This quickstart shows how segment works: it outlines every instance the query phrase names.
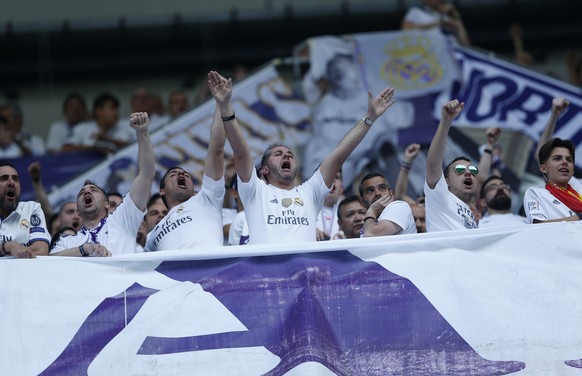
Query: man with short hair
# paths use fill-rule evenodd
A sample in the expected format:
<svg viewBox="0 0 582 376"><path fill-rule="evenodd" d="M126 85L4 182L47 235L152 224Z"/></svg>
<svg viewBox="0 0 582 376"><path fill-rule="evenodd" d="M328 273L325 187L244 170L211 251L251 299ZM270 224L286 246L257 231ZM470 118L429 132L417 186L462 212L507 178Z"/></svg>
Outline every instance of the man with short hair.
<svg viewBox="0 0 582 376"><path fill-rule="evenodd" d="M363 206L359 197L355 195L351 195L341 201L338 206L338 224L345 238L360 238L363 221L366 215L366 208Z"/></svg>
<svg viewBox="0 0 582 376"><path fill-rule="evenodd" d="M78 212L77 207L77 203L73 201L69 201L62 204L59 211L57 219L58 223L58 226L57 230L61 228L68 227L72 228L76 231L79 231L82 225L82 220Z"/></svg>
<svg viewBox="0 0 582 376"><path fill-rule="evenodd" d="M225 138L224 129L221 124L218 110L216 110L212 121L210 139L206 156L201 190L195 194L195 188L190 174L182 168L177 166L169 168L161 179L159 192L168 210L168 214L160 221L148 235L145 247L146 252L165 250L188 249L204 246L222 246L224 243L222 213L223 200L225 192L225 186L223 173L224 165L224 148Z"/></svg>
<svg viewBox="0 0 582 376"><path fill-rule="evenodd" d="M21 187L18 173L13 165L4 161L0 161L0 242L0 256L11 255L17 258L33 258L39 255L47 255L50 241L50 235L46 227L44 214L39 204L33 201L20 201Z"/></svg>
<svg viewBox="0 0 582 376"><path fill-rule="evenodd" d="M118 192L108 192L109 210L109 214L113 213L118 206L120 205L123 200L123 196Z"/></svg>
<svg viewBox="0 0 582 376"><path fill-rule="evenodd" d="M259 172L264 180L260 179L255 173L252 155L240 128L231 104L232 88L232 79L226 79L213 70L208 75L211 92L218 104L224 127L235 157L235 168L239 178L238 187L247 217L251 244L316 241L316 220L324 199L328 193L335 177L344 162L368 132L374 122L393 104L394 88L386 88L375 98L368 92L368 108L363 118L359 120L321 164L311 178L299 186L295 185L298 168L292 151L283 144L272 145L264 152Z"/></svg>
<svg viewBox="0 0 582 376"><path fill-rule="evenodd" d="M471 202L474 198L477 188L477 177L479 169L471 163L470 159L463 156L456 158L448 164L443 173L442 167L449 130L454 119L458 117L465 104L455 99L448 102L441 108L441 120L428 150L427 159L426 177L424 189L425 194L426 222L427 232L451 230L477 229L477 221L471 207Z"/></svg>
<svg viewBox="0 0 582 376"><path fill-rule="evenodd" d="M426 213L425 209L422 205L415 203L409 203L415 223L417 233L426 233Z"/></svg>
<svg viewBox="0 0 582 376"><path fill-rule="evenodd" d="M136 249L136 235L144 216L147 202L150 196L151 188L155 175L155 158L151 141L148 131L149 120L147 113L133 113L130 118L130 126L135 130L138 144L138 173L128 193L119 206L112 214L108 215L109 205L107 193L93 181L87 179L77 196L77 208L84 225L76 235L63 237L57 242L51 251L51 255L62 256L108 256L127 253L134 253Z"/></svg>
<svg viewBox="0 0 582 376"><path fill-rule="evenodd" d="M359 186L359 192L362 200L367 209L363 225L363 237L385 236L417 233L415 223L410 206L404 201L394 199L394 193L385 178L381 174L375 173L370 173L363 178Z"/></svg>
<svg viewBox="0 0 582 376"><path fill-rule="evenodd" d="M511 209L512 204L511 193L511 189L500 176L492 175L482 184L480 192L482 207L486 209L487 215L482 217L478 224L479 228L502 227L523 225L528 223L527 218L514 214Z"/></svg>

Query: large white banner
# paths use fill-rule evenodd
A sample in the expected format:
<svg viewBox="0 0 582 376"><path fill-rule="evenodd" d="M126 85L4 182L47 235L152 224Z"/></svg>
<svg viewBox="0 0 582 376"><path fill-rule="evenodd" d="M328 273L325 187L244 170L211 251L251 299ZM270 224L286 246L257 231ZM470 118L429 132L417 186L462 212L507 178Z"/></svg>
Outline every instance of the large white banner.
<svg viewBox="0 0 582 376"><path fill-rule="evenodd" d="M46 257L30 260L0 259L2 319L0 323L1 374L12 375L312 375L578 375L582 370L582 280L581 225L577 223L556 223L495 230L487 229L296 244L223 247L126 255L107 259Z"/></svg>

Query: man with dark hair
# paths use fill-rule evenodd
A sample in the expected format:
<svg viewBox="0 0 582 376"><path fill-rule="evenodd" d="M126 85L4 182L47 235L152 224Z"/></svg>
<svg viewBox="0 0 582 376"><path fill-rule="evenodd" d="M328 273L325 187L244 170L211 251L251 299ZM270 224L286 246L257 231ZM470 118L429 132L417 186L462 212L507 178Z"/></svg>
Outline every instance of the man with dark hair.
<svg viewBox="0 0 582 376"><path fill-rule="evenodd" d="M221 211L225 192L224 173L224 149L225 137L224 130L221 124L218 110L216 110L212 121L210 133L210 140L206 156L201 191L196 193L192 179L190 174L180 167L170 167L161 179L159 193L168 210L168 214L160 221L148 235L144 249L149 252L162 250L187 249L204 246L220 246L224 244L222 215Z"/></svg>
<svg viewBox="0 0 582 376"><path fill-rule="evenodd" d="M215 71L211 71L208 76L211 91L218 105L226 133L234 153L236 171L239 178L238 187L247 217L251 244L316 241L316 220L324 199L328 193L335 177L344 162L368 132L374 122L393 104L394 89L386 88L375 98L368 92L368 109L364 115L344 137L336 147L325 159L310 179L299 186L294 185L298 169L293 153L287 146L279 145L269 148L263 157L260 172L265 181L261 181L256 175L252 155L240 128L231 104L232 90L232 80L224 78Z"/></svg>
<svg viewBox="0 0 582 376"><path fill-rule="evenodd" d="M50 235L46 227L44 214L39 204L32 201L20 201L21 187L18 173L13 165L4 161L0 161L0 217L1 221L0 234L0 256L4 256L11 255L17 258L33 258L38 255L47 255L50 239Z"/></svg>
<svg viewBox="0 0 582 376"><path fill-rule="evenodd" d="M75 126L87 120L88 116L88 111L86 105L85 98L79 93L72 92L66 96L63 102L63 120L53 122L50 126L47 141L47 150L51 153L59 153L64 145L65 140L71 136Z"/></svg>
<svg viewBox="0 0 582 376"><path fill-rule="evenodd" d="M123 196L118 192L108 192L107 197L108 195L109 207L109 214L113 213L118 206L120 205L123 200Z"/></svg>
<svg viewBox="0 0 582 376"><path fill-rule="evenodd" d="M363 206L359 197L355 195L351 195L342 200L338 205L337 213L339 226L344 238L359 238L361 234L361 230L363 226L363 221L366 216L366 208Z"/></svg>
<svg viewBox="0 0 582 376"><path fill-rule="evenodd" d="M108 256L126 253L134 253L136 249L136 235L144 216L147 202L150 196L151 188L155 175L155 159L152 145L148 131L148 113L133 113L130 118L130 125L135 131L138 144L138 173L128 193L115 211L109 215L109 202L107 193L101 187L91 180L86 180L77 196L77 209L84 225L76 235L61 238L51 250L51 255L64 256Z"/></svg>
<svg viewBox="0 0 582 376"><path fill-rule="evenodd" d="M363 237L383 236L416 233L415 221L409 204L404 201L394 199L394 193L385 178L381 174L375 173L369 173L361 181L359 188L360 196L367 209L363 225Z"/></svg>
<svg viewBox="0 0 582 376"><path fill-rule="evenodd" d="M486 215L482 217L478 224L479 228L516 226L529 223L525 217L514 214L511 209L512 205L511 192L511 187L505 183L501 177L493 175L486 179L482 185L480 190L481 204L486 211Z"/></svg>
<svg viewBox="0 0 582 376"><path fill-rule="evenodd" d="M547 183L544 187L531 187L526 190L524 197L524 207L526 215L530 223L573 221L582 221L582 180L574 178L575 162L575 146L571 141L558 138L552 138L558 119L568 108L569 102L563 98L558 97L553 99L550 117L538 143L537 154L539 168Z"/></svg>
<svg viewBox="0 0 582 376"><path fill-rule="evenodd" d="M448 102L441 109L441 120L428 150L425 186L424 185L426 212L426 226L428 232L451 230L477 229L477 222L471 204L477 190L477 176L480 170L471 163L470 159L466 157L458 157L448 164L443 173L442 167L449 130L454 119L458 117L465 104L455 99ZM490 157L490 153L485 154Z"/></svg>
<svg viewBox="0 0 582 376"><path fill-rule="evenodd" d="M111 94L107 93L103 93L95 98L93 106L93 120L81 123L74 127L72 134L67 140L62 151L79 151L90 150L99 152L105 154L113 153L135 141L135 134L130 131L125 125L119 122L119 100Z"/></svg>

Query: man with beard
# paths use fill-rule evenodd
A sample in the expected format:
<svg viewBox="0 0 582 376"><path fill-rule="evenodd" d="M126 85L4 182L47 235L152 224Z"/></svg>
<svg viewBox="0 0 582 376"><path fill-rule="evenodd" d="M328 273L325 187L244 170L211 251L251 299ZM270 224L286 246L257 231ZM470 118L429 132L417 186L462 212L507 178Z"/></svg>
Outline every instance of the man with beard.
<svg viewBox="0 0 582 376"><path fill-rule="evenodd" d="M87 179L77 196L77 208L83 225L76 235L62 237L51 250L51 255L60 256L108 256L127 253L134 253L136 249L136 235L144 216L147 202L150 196L151 188L155 175L155 158L151 141L148 131L149 121L147 113L133 113L130 117L130 126L135 130L138 146L138 173L128 193L118 207L112 214L108 214L110 206L107 193L93 181Z"/></svg>
<svg viewBox="0 0 582 376"><path fill-rule="evenodd" d="M238 188L248 221L251 244L303 242L316 240L316 221L325 197L331 189L334 179L345 161L371 128L372 124L393 104L394 88L385 88L376 98L368 91L368 103L366 112L321 164L310 179L296 187L295 182L298 169L293 153L285 144L276 144L269 146L262 156L259 173L264 180L260 179L255 172L252 155L237 120L231 103L232 89L232 80L224 78L213 70L208 75L211 92L217 102L224 127L235 157L235 169L238 176Z"/></svg>
<svg viewBox="0 0 582 376"><path fill-rule="evenodd" d="M188 249L204 246L222 246L224 242L222 212L223 201L225 192L224 171L224 153L225 133L219 117L220 113L216 109L212 122L210 133L210 140L207 151L201 189L196 194L191 175L180 167L170 167L160 181L159 193L169 213L158 223L148 235L144 249L147 252L163 250Z"/></svg>
<svg viewBox="0 0 582 376"><path fill-rule="evenodd" d="M480 194L482 206L487 209L487 215L483 217L478 224L479 228L504 227L528 224L527 218L512 213L511 208L512 203L511 196L511 188L498 176L493 175L486 179L481 188Z"/></svg>
<svg viewBox="0 0 582 376"><path fill-rule="evenodd" d="M429 148L427 156L426 178L424 187L426 211L426 226L428 232L452 230L477 229L477 221L471 207L477 188L477 177L479 169L471 163L470 159L462 156L454 159L445 169L443 174L442 166L448 137L448 133L454 119L458 117L465 104L455 99L448 102L441 108L441 120Z"/></svg>
<svg viewBox="0 0 582 376"><path fill-rule="evenodd" d="M0 247L0 256L6 256L11 255L17 258L33 258L38 255L47 255L50 241L50 235L46 228L45 217L39 203L31 201L20 202L21 187L18 173L13 165L7 162L0 162L0 215L1 219L0 234L0 240L2 243Z"/></svg>
<svg viewBox="0 0 582 376"><path fill-rule="evenodd" d="M360 238L363 221L366 216L366 208L363 206L359 197L355 195L351 195L341 201L338 206L338 223L343 235L341 238Z"/></svg>
<svg viewBox="0 0 582 376"><path fill-rule="evenodd" d="M367 209L363 224L363 237L386 236L390 235L409 234L417 233L414 218L409 204L404 201L394 199L394 193L385 178L381 175L377 173L370 173L363 178L359 186L359 192L362 200Z"/></svg>

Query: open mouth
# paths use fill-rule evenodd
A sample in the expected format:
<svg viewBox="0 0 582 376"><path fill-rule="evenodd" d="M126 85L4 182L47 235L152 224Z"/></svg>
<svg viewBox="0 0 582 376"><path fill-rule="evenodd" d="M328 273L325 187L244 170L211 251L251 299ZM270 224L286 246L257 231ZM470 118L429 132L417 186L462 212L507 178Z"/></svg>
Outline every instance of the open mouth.
<svg viewBox="0 0 582 376"><path fill-rule="evenodd" d="M178 187L186 188L186 178L183 176L179 176L177 179L177 183Z"/></svg>
<svg viewBox="0 0 582 376"><path fill-rule="evenodd" d="M6 194L6 198L7 197L11 199L14 199L16 196L16 192L13 190L7 190Z"/></svg>
<svg viewBox="0 0 582 376"><path fill-rule="evenodd" d="M466 178L463 182L463 184L469 187L472 187L473 183L473 180L470 178Z"/></svg>
<svg viewBox="0 0 582 376"><path fill-rule="evenodd" d="M86 195L84 198L84 202L85 206L88 206L92 204L93 200L91 196L90 195Z"/></svg>
<svg viewBox="0 0 582 376"><path fill-rule="evenodd" d="M560 171L558 172L562 173L569 174L569 169L565 168L562 168L558 170Z"/></svg>
<svg viewBox="0 0 582 376"><path fill-rule="evenodd" d="M281 166L282 169L285 170L289 170L291 169L291 165L290 162L286 161L287 162L283 162L283 164Z"/></svg>

